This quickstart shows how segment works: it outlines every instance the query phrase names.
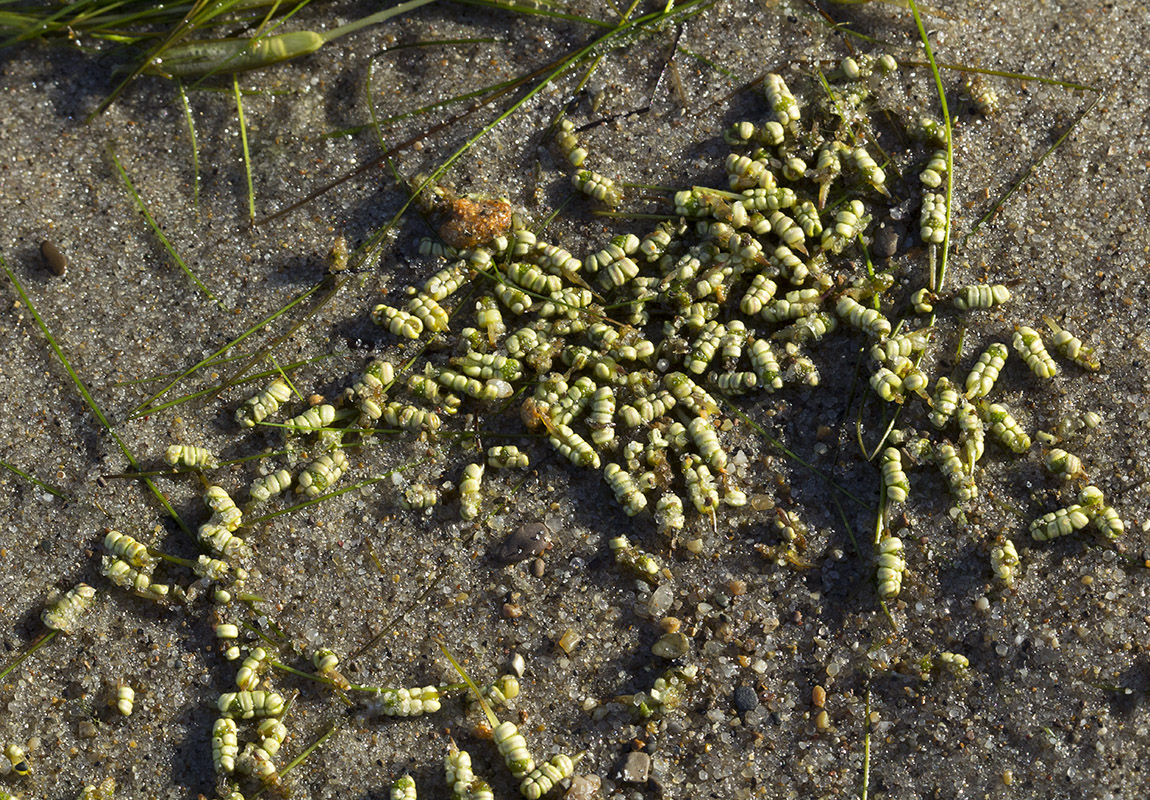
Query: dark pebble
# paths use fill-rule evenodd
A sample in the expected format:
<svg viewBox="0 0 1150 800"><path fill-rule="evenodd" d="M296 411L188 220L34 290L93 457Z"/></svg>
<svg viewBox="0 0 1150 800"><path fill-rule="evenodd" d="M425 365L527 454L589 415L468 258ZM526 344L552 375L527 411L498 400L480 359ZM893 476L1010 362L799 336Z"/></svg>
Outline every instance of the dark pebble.
<svg viewBox="0 0 1150 800"><path fill-rule="evenodd" d="M873 252L880 258L886 259L892 257L897 253L901 235L899 229L889 220L881 223L875 231L872 246Z"/></svg>
<svg viewBox="0 0 1150 800"><path fill-rule="evenodd" d="M546 526L541 523L529 523L521 526L508 536L495 553L496 558L506 564L516 563L542 554L550 545L550 535Z"/></svg>
<svg viewBox="0 0 1150 800"><path fill-rule="evenodd" d="M759 698L753 688L745 684L737 687L734 692L733 698L736 709L741 713L745 713L753 710L757 708L759 704Z"/></svg>
<svg viewBox="0 0 1150 800"><path fill-rule="evenodd" d="M43 240L40 245L40 255L45 267L57 276L62 276L66 273L67 263L66 258L54 244L47 240Z"/></svg>

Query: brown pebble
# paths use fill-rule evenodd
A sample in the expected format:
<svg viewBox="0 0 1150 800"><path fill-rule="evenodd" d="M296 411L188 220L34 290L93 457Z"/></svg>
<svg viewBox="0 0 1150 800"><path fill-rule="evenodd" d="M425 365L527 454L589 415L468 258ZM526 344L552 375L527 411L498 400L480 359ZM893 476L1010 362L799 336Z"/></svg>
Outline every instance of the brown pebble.
<svg viewBox="0 0 1150 800"><path fill-rule="evenodd" d="M503 604L502 611L505 618L510 619L517 619L521 617L523 613L522 607L519 604L508 602Z"/></svg>
<svg viewBox="0 0 1150 800"><path fill-rule="evenodd" d="M820 685L815 685L812 690L811 701L814 706L821 709L825 706L826 698L826 690Z"/></svg>
<svg viewBox="0 0 1150 800"><path fill-rule="evenodd" d="M741 596L745 594L747 590L747 585L745 581L736 579L729 582L728 587L729 593L733 596Z"/></svg>
<svg viewBox="0 0 1150 800"><path fill-rule="evenodd" d="M677 633L681 628L681 620L673 616L667 616L660 620L660 626L665 633Z"/></svg>
<svg viewBox="0 0 1150 800"><path fill-rule="evenodd" d="M531 564L531 572L534 577L541 578L545 575L545 563L543 559L536 557Z"/></svg>
<svg viewBox="0 0 1150 800"><path fill-rule="evenodd" d="M62 276L66 273L67 263L66 258L54 244L47 240L40 242L40 254L45 267L51 271L55 276Z"/></svg>

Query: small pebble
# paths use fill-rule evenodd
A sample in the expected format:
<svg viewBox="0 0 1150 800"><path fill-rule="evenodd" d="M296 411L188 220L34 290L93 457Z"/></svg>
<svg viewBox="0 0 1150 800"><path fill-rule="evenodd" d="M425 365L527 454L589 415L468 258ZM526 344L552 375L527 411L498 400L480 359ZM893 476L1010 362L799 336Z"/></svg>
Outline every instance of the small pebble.
<svg viewBox="0 0 1150 800"><path fill-rule="evenodd" d="M541 523L528 523L522 525L509 535L495 553L497 559L506 564L516 563L540 555L550 546L550 534L546 526Z"/></svg>
<svg viewBox="0 0 1150 800"><path fill-rule="evenodd" d="M670 584L664 583L657 588L652 593L648 603L648 612L652 618L659 618L665 615L672 605L674 598L674 592Z"/></svg>
<svg viewBox="0 0 1150 800"><path fill-rule="evenodd" d="M589 775L576 775L571 778L570 786L564 796L564 800L589 800L599 789L601 785L601 780L597 775L591 774Z"/></svg>
<svg viewBox="0 0 1150 800"><path fill-rule="evenodd" d="M502 611L505 618L510 619L517 619L521 617L523 613L522 607L516 603L508 602L503 604Z"/></svg>
<svg viewBox="0 0 1150 800"><path fill-rule="evenodd" d="M753 688L745 684L736 687L733 696L734 705L740 713L745 713L753 710L759 706L759 698Z"/></svg>
<svg viewBox="0 0 1150 800"><path fill-rule="evenodd" d="M879 223L879 227L875 230L872 247L873 252L880 258L892 258L897 252L900 239L900 232L890 221Z"/></svg>
<svg viewBox="0 0 1150 800"><path fill-rule="evenodd" d="M659 657L670 660L676 659L686 655L690 648L690 641L682 632L664 634L652 647L652 653Z"/></svg>
<svg viewBox="0 0 1150 800"><path fill-rule="evenodd" d="M668 634L673 634L680 631L682 624L679 618L672 616L668 616L661 619L659 623L662 630Z"/></svg>
<svg viewBox="0 0 1150 800"><path fill-rule="evenodd" d="M822 708L825 706L826 698L826 690L820 685L815 685L812 690L811 699L812 704L817 708Z"/></svg>
<svg viewBox="0 0 1150 800"><path fill-rule="evenodd" d="M544 576L546 567L544 560L536 556L531 563L531 573L536 578L541 578Z"/></svg>
<svg viewBox="0 0 1150 800"><path fill-rule="evenodd" d="M67 263L66 258L54 244L47 240L43 240L40 245L40 253L44 266L56 276L62 276L66 273Z"/></svg>
<svg viewBox="0 0 1150 800"><path fill-rule="evenodd" d="M510 671L518 678L522 678L525 673L525 658L519 653L515 653L510 661Z"/></svg>
<svg viewBox="0 0 1150 800"><path fill-rule="evenodd" d="M828 729L830 725L829 720L829 716L825 710L818 713L815 718L815 723L817 730L824 731Z"/></svg>
<svg viewBox="0 0 1150 800"><path fill-rule="evenodd" d="M624 763L621 776L624 781L637 784L646 783L649 775L651 758L645 752L633 751L628 754Z"/></svg>
<svg viewBox="0 0 1150 800"><path fill-rule="evenodd" d="M564 633L559 640L558 645L565 653L569 654L574 650L581 638L581 636L573 629L568 628Z"/></svg>
<svg viewBox="0 0 1150 800"><path fill-rule="evenodd" d="M728 590L731 596L738 597L746 594L747 589L747 585L745 581L736 579L731 581L728 585Z"/></svg>

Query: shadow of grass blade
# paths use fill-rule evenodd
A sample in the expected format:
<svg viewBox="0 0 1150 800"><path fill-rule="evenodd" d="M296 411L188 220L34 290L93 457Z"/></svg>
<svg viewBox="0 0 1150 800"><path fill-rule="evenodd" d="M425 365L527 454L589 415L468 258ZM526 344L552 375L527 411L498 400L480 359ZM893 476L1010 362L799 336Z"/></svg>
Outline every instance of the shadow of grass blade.
<svg viewBox="0 0 1150 800"><path fill-rule="evenodd" d="M133 469L139 469L139 465L133 454L117 433L100 408L79 376L74 370L19 281L4 259L0 256L0 264L19 295L43 333L83 399L99 422L111 436ZM165 497L150 479L145 479L146 484L172 518L188 536L192 538L192 533Z"/></svg>

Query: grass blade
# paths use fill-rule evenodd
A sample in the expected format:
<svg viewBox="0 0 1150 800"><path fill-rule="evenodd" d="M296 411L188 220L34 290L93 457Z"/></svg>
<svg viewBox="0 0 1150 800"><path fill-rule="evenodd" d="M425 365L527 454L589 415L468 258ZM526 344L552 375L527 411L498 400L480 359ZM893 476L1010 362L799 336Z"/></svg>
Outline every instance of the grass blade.
<svg viewBox="0 0 1150 800"><path fill-rule="evenodd" d="M109 148L109 152L116 168L128 191L140 211L161 243L175 261L198 288L222 310L226 310L220 302L190 269L165 235L151 214L138 193L127 172L120 162L114 149Z"/></svg>
<svg viewBox="0 0 1150 800"><path fill-rule="evenodd" d="M79 376L74 370L19 281L4 259L0 256L0 263L17 292L43 333L83 399L99 422L110 434L133 469L139 470L138 463L129 449L116 432L100 408ZM191 538L192 533L165 497L150 479L146 479L145 483L182 530Z"/></svg>
<svg viewBox="0 0 1150 800"><path fill-rule="evenodd" d="M160 390L127 415L129 420L151 413L150 405L166 393L180 381L202 368L211 364L229 350L250 336L261 330L268 324L287 312L292 308L302 302L328 284L329 279L325 278L298 297L249 328L243 333L212 354L176 376ZM214 390L217 394L232 383L226 382Z"/></svg>
<svg viewBox="0 0 1150 800"><path fill-rule="evenodd" d="M4 461L0 461L0 468L6 469L11 472L21 477L55 496L64 500L71 499L61 490L48 484L21 470L9 463Z"/></svg>
<svg viewBox="0 0 1150 800"><path fill-rule="evenodd" d="M233 76L233 86L237 110L238 120L241 138L243 158L247 187L249 214L249 225L253 224L255 217L255 208L250 156L247 133L240 91L237 77Z"/></svg>
<svg viewBox="0 0 1150 800"><path fill-rule="evenodd" d="M193 167L193 208L198 211L198 207L200 184L200 176L197 141L193 116L187 96L182 82L178 82L178 88L190 136L191 152Z"/></svg>

